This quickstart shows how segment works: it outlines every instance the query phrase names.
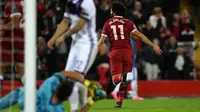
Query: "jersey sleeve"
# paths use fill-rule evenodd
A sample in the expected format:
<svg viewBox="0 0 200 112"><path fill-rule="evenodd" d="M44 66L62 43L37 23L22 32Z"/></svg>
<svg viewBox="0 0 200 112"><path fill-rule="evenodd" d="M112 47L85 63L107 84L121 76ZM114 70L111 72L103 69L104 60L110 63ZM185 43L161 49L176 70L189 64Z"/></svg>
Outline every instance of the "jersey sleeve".
<svg viewBox="0 0 200 112"><path fill-rule="evenodd" d="M108 36L108 23L105 23L102 30L101 36L109 37Z"/></svg>
<svg viewBox="0 0 200 112"><path fill-rule="evenodd" d="M85 0L87 1L83 1L83 3L81 5L81 10L79 16L84 18L88 20L89 20L95 15L96 11L96 9L93 3L89 1Z"/></svg>
<svg viewBox="0 0 200 112"><path fill-rule="evenodd" d="M133 32L137 31L137 27L136 26L133 22L129 21L128 26L131 32Z"/></svg>

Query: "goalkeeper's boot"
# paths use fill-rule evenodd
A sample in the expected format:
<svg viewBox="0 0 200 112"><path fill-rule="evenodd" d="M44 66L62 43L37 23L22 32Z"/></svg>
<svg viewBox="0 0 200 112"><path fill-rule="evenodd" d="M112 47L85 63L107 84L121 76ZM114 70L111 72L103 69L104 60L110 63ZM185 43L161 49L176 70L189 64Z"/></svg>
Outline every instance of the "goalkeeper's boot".
<svg viewBox="0 0 200 112"><path fill-rule="evenodd" d="M117 104L113 107L118 108L122 108L122 102L117 102Z"/></svg>
<svg viewBox="0 0 200 112"><path fill-rule="evenodd" d="M123 78L121 82L122 85L125 89L127 87L128 83L126 79L127 79L127 74L125 73L123 73L121 74Z"/></svg>

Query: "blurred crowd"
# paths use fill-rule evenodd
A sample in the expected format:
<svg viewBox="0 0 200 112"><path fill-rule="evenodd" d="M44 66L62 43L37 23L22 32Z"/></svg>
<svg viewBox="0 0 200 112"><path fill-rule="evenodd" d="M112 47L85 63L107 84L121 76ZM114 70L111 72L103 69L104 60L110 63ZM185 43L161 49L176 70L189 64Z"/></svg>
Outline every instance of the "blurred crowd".
<svg viewBox="0 0 200 112"><path fill-rule="evenodd" d="M189 80L194 78L194 73L193 71L194 67L192 59L194 50L193 46L195 30L195 26L192 17L187 9L179 10L180 0L124 0L124 2L128 8L127 18L134 22L138 30L142 32L163 50L163 56L157 56L150 47L136 40L137 46L134 50L137 50L137 60L138 76L140 80L162 80L166 79L175 80ZM49 76L53 73L60 70L64 69L66 63L67 55L69 51L70 47L71 39L69 38L58 48L51 50L47 49L47 42L51 37L56 29L58 24L62 20L66 2L66 0L37 0L37 14L38 12L37 21L37 41L38 53L37 57L38 73L38 79L44 79ZM107 44L100 50L93 65L86 77L92 80L105 80L109 79L109 69L101 69L104 68L109 67L109 59L108 57L109 45ZM96 5L97 11L97 19L96 30L98 34L100 33L102 28L104 24L110 17L110 7L112 0L94 0Z"/></svg>

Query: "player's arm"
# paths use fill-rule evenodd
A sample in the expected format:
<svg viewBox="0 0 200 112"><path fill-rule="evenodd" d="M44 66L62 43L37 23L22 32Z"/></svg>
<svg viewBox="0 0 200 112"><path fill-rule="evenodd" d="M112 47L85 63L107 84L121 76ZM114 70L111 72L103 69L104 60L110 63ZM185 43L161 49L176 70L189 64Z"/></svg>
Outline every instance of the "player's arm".
<svg viewBox="0 0 200 112"><path fill-rule="evenodd" d="M11 21L9 23L5 24L0 27L0 30L7 31L13 30L19 28L20 26L21 17L23 16L20 15L16 15L12 17L11 16Z"/></svg>
<svg viewBox="0 0 200 112"><path fill-rule="evenodd" d="M84 108L83 106L79 112L88 112L88 111L91 106L89 103L88 103L84 105Z"/></svg>
<svg viewBox="0 0 200 112"><path fill-rule="evenodd" d="M131 38L135 39L135 37L139 38L141 41L150 46L153 48L157 55L161 55L162 51L159 47L155 45L143 34L137 30L134 31L130 33L133 33L131 34Z"/></svg>
<svg viewBox="0 0 200 112"><path fill-rule="evenodd" d="M60 37L63 33L67 31L69 27L69 19L67 18L63 18L63 19L58 26L56 30L56 31L53 36L48 42L48 44L47 44L50 49L53 49L53 45L58 37Z"/></svg>
<svg viewBox="0 0 200 112"><path fill-rule="evenodd" d="M101 35L101 36L98 42L98 49L102 49L101 48L103 45L106 38L106 36L105 35Z"/></svg>
<svg viewBox="0 0 200 112"><path fill-rule="evenodd" d="M83 29L84 25L88 22L87 21L85 18L81 17L80 18L77 24L73 27L68 30L67 29L67 33L66 31L63 35L60 36L63 37L69 37L73 34L77 32L82 29Z"/></svg>
<svg viewBox="0 0 200 112"><path fill-rule="evenodd" d="M155 46L145 35L141 33L137 30L135 30L135 31L131 33L132 40L133 39L137 39L138 38L139 39L146 44L154 48Z"/></svg>
<svg viewBox="0 0 200 112"><path fill-rule="evenodd" d="M93 83L86 79L84 77L81 73L76 72L64 71L59 72L65 77L67 78L71 78L70 79L78 81L83 84L87 87L91 86L92 83L93 85Z"/></svg>
<svg viewBox="0 0 200 112"><path fill-rule="evenodd" d="M88 99L87 105L86 103L83 108L81 108L80 112L88 112L89 108L96 102L105 98L106 96L106 94L104 90L98 90L98 93L96 90L96 94L94 96L90 96Z"/></svg>
<svg viewBox="0 0 200 112"><path fill-rule="evenodd" d="M55 39L56 39L62 35L62 34L68 30L69 26L69 19L67 18L63 18L63 19L58 26L55 33L54 34L52 38Z"/></svg>
<svg viewBox="0 0 200 112"><path fill-rule="evenodd" d="M77 24L73 27L69 29L60 36L56 41L56 46L58 47L60 44L61 43L65 40L66 37L69 37L73 34L77 32L83 28L87 21L85 18L80 17L80 18Z"/></svg>

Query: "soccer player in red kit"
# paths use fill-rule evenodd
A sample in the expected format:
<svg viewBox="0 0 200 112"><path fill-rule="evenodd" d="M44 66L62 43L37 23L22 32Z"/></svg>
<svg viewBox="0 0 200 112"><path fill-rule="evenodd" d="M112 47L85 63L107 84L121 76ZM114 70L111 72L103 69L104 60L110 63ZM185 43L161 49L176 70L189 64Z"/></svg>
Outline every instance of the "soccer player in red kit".
<svg viewBox="0 0 200 112"><path fill-rule="evenodd" d="M107 21L104 25L101 36L100 40L98 41L98 45L99 49L104 43L104 39L108 38L110 43L110 51L109 55L110 61L110 65L111 73L114 85L115 84L117 84L121 82L119 96L119 101L118 101L116 106L115 107L121 108L126 89L127 84L126 79L127 73L131 72L133 67L133 56L132 47L130 42L130 38L136 39L138 38L145 43L153 48L157 55L161 55L162 52L159 47L154 45L147 37L138 31L134 24L134 23L127 19L123 18L126 14L126 10L127 10L125 6L122 2L116 1L115 0L112 4L111 10L111 14L113 17Z"/></svg>
<svg viewBox="0 0 200 112"><path fill-rule="evenodd" d="M24 24L23 11L24 1L22 0L8 0L8 1L4 10L3 16L4 18L3 25L0 26L0 51L1 55L0 62L0 75L3 75L8 65L15 65L16 71L19 75L21 78L24 73L24 64L23 66L24 60L24 30L23 28Z"/></svg>

